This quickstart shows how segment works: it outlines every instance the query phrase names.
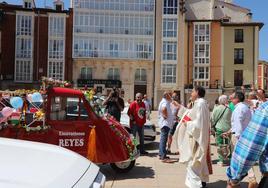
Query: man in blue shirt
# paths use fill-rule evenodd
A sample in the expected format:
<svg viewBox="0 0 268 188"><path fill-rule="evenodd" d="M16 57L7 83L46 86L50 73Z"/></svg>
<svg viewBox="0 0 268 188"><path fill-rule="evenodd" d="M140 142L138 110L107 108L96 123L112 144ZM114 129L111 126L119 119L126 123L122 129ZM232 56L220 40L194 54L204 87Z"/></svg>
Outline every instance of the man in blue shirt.
<svg viewBox="0 0 268 188"><path fill-rule="evenodd" d="M247 174L250 168L252 168L255 163L259 160L260 171L262 172L263 176L259 185L259 188L268 188L268 102L263 103L255 112L249 124L244 131L240 137L235 148L231 161L231 165L227 170L227 175L229 179L228 182L227 188L234 188L239 187L240 182Z"/></svg>

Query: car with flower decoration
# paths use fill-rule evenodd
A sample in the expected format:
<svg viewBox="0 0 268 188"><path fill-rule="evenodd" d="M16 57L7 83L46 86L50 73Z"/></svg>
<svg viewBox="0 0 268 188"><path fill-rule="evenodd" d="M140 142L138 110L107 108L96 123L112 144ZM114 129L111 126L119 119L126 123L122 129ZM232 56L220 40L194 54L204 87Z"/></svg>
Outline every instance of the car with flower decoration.
<svg viewBox="0 0 268 188"><path fill-rule="evenodd" d="M135 166L135 160L139 155L134 142L125 128L121 126L119 122L108 116L100 117L94 111L82 91L63 87L49 87L46 91L46 100L44 100L43 111L39 110L34 113L33 121L26 123L27 112L22 111L19 123L13 123L9 120L4 123L0 121L1 124L0 137L5 137L47 143L61 146L76 152L93 162L98 164L109 163L113 169L119 172L127 172ZM11 106L21 107L21 104L19 104L12 102ZM77 103L73 103L74 100L79 102ZM11 97L10 101L14 101Z"/></svg>

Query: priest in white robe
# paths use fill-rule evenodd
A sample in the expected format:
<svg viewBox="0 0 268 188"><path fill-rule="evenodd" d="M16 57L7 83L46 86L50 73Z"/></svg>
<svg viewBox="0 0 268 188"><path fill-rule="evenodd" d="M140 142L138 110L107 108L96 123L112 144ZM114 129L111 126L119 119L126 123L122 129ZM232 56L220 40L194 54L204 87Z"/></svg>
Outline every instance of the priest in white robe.
<svg viewBox="0 0 268 188"><path fill-rule="evenodd" d="M203 98L205 95L205 88L196 85L192 92L191 97L194 102L193 108L185 112L183 117L177 130L177 144L180 154L180 162L185 163L187 166L186 180L185 183L187 187L191 188L195 188L206 187L206 184L209 180L209 174L212 174L212 168L210 154L210 148L209 144L210 134L210 114L207 101Z"/></svg>

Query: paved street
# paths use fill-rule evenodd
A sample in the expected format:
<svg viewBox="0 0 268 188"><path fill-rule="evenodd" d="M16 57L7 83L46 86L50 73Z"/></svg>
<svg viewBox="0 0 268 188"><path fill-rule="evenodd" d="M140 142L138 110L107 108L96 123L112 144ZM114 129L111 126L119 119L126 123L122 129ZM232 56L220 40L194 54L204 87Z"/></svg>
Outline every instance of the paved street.
<svg viewBox="0 0 268 188"><path fill-rule="evenodd" d="M158 159L159 130L157 129L158 133L157 138L155 142L146 146L147 151L150 153L149 156L142 156L137 159L136 165L129 173L125 174L117 174L111 169L109 165L105 165L101 166L101 170L106 176L107 180L106 187L111 188L127 188L125 187L134 188L185 188L184 182L185 178L185 165L178 163L179 155L170 155L171 159L174 159L174 163L171 164L163 163ZM213 168L213 175L210 176L210 182L208 185L209 188L226 188L226 182L225 167L220 167L217 163L217 157L215 144L213 137L211 137L212 150ZM156 121L157 119L157 112L152 112L152 121L157 125ZM257 165L254 169L257 174L258 182L260 179L260 175ZM246 184L242 184L242 188L247 188Z"/></svg>

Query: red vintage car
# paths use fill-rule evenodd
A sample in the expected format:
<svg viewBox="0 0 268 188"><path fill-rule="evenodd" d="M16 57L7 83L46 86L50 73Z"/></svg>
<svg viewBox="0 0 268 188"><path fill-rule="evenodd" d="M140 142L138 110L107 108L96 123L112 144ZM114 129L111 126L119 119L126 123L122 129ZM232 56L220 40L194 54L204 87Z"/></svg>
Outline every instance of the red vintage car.
<svg viewBox="0 0 268 188"><path fill-rule="evenodd" d="M6 137L27 140L48 143L61 146L76 152L86 157L94 163L109 163L113 169L119 172L126 172L133 168L135 164L135 160L139 155L135 146L128 132L117 121L112 118L106 117L100 117L96 114L83 94L80 90L65 88L52 88L47 91L47 98L44 103L45 115L44 121L37 121L30 125L30 127L40 127L40 129L34 130L27 127L10 125L7 126L0 131L0 137Z"/></svg>

